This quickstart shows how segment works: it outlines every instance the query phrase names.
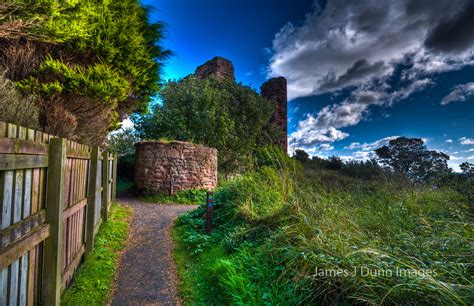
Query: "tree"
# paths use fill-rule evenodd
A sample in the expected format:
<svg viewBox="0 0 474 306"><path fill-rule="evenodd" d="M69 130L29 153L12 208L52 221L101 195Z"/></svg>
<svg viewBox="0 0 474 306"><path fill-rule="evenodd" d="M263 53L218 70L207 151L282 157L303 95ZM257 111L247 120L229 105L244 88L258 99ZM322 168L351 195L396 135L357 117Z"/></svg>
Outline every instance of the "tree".
<svg viewBox="0 0 474 306"><path fill-rule="evenodd" d="M219 169L225 173L229 173L240 170L258 146L276 142L277 136L276 130L273 125L269 124L273 111L271 102L258 95L254 90L249 87L238 84L231 80L221 80L211 77L203 80L193 75L177 81L171 81L165 84L159 97L159 101L153 105L149 113L142 116L136 116L132 118L140 137L144 139L154 139L167 138L196 143L217 148L218 150Z"/></svg>
<svg viewBox="0 0 474 306"><path fill-rule="evenodd" d="M473 196L474 190L474 163L464 162L460 165L460 169L461 169L464 176L464 181L461 185L461 192L462 192L467 196L468 200L469 207L473 210L474 210Z"/></svg>
<svg viewBox="0 0 474 306"><path fill-rule="evenodd" d="M344 163L342 159L340 157L333 155L327 159L327 169L332 170L341 170L344 165Z"/></svg>
<svg viewBox="0 0 474 306"><path fill-rule="evenodd" d="M309 161L309 154L303 150L301 149L296 149L293 158L294 158L299 161L303 163L305 163Z"/></svg>
<svg viewBox="0 0 474 306"><path fill-rule="evenodd" d="M102 144L108 131L118 127L118 123L125 115L136 111L144 112L149 102L159 89L161 66L171 53L161 46L164 30L163 23L150 23L148 15L150 10L143 7L138 0L104 1L85 0L77 1L42 0L8 0L0 3L0 16L8 16L0 19L0 67L7 71L6 77L15 82L18 89L25 93L35 95L40 109L39 119L42 129L49 133L71 138L89 144Z"/></svg>
<svg viewBox="0 0 474 306"><path fill-rule="evenodd" d="M473 182L474 180L474 163L464 162L460 164L460 168L468 181Z"/></svg>
<svg viewBox="0 0 474 306"><path fill-rule="evenodd" d="M119 157L134 154L135 152L135 143L139 142L140 138L136 134L135 130L132 128L126 128L114 132L109 134L107 138L106 145L109 152L117 153Z"/></svg>
<svg viewBox="0 0 474 306"><path fill-rule="evenodd" d="M390 140L389 144L381 147L375 150L379 162L384 165L392 171L400 174L414 181L421 182L436 182L443 176L450 172L447 163L449 156L442 152L428 150L424 142L421 138L412 138L400 137L395 139Z"/></svg>

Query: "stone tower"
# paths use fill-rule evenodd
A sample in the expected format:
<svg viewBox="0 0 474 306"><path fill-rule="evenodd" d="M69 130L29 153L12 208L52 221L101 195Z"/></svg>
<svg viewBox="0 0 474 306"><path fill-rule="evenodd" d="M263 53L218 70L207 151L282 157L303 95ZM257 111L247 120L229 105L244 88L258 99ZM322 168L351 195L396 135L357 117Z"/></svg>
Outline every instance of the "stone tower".
<svg viewBox="0 0 474 306"><path fill-rule="evenodd" d="M195 74L199 77L204 79L212 75L222 80L227 78L235 81L234 71L234 67L231 61L221 57L216 56L202 65L196 68Z"/></svg>
<svg viewBox="0 0 474 306"><path fill-rule="evenodd" d="M273 115L272 120L281 131L280 140L280 144L285 153L287 153L288 147L287 132L288 134L287 121L287 80L283 77L276 77L278 78L273 78L262 84L261 89L261 95L274 103L274 111Z"/></svg>

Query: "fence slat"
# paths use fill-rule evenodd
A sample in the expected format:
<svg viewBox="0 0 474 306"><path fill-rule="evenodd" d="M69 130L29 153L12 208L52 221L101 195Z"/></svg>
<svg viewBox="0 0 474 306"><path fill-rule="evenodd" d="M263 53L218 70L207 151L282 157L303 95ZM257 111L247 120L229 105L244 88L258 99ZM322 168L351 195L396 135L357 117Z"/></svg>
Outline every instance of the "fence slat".
<svg viewBox="0 0 474 306"><path fill-rule="evenodd" d="M20 272L20 277L19 298L19 305L24 306L26 306L27 296L27 283L28 261L28 252L25 252L23 256L21 257Z"/></svg>
<svg viewBox="0 0 474 306"><path fill-rule="evenodd" d="M99 161L99 146L92 147L91 155L89 175L88 194L87 215L86 236L86 249L85 253L87 257L91 252L93 248L94 241L95 215L96 210L95 207L97 195L97 188Z"/></svg>
<svg viewBox="0 0 474 306"><path fill-rule="evenodd" d="M101 212L102 218L104 221L108 219L108 208L109 190L110 192L109 185L109 173L110 175L109 166L109 153L105 150L102 155L102 186L103 190L102 195L102 205Z"/></svg>
<svg viewBox="0 0 474 306"><path fill-rule="evenodd" d="M9 305L14 306L18 305L18 292L19 272L19 259L17 259L11 264L10 271L10 276L9 281L10 285L9 292Z"/></svg>
<svg viewBox="0 0 474 306"><path fill-rule="evenodd" d="M28 276L28 284L27 293L28 291L27 300L27 304L30 306L35 304L34 296L35 286L35 274L36 260L35 262L36 256L36 247L32 249L31 248L29 255Z"/></svg>
<svg viewBox="0 0 474 306"><path fill-rule="evenodd" d="M62 237L63 217L62 219L64 196L64 170L66 162L66 143L65 139L59 138L54 138L50 140L49 151L49 160L47 182L47 207L46 220L50 226L50 235L45 241L43 278L44 276L43 289L43 301L45 305L59 305L61 288L61 267Z"/></svg>
<svg viewBox="0 0 474 306"><path fill-rule="evenodd" d="M6 267L0 270L0 305L6 305L7 303L8 283L8 267Z"/></svg>
<svg viewBox="0 0 474 306"><path fill-rule="evenodd" d="M118 156L116 152L114 155L113 165L113 169L112 171L113 175L112 192L112 202L115 202L116 200L116 192L117 174L117 168Z"/></svg>

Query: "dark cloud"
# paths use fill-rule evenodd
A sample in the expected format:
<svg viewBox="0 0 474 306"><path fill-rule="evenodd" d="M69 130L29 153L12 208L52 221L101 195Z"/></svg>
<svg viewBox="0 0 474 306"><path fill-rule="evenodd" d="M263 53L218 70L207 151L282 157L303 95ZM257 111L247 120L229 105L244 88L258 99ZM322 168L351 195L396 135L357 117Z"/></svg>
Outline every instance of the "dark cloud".
<svg viewBox="0 0 474 306"><path fill-rule="evenodd" d="M406 99L414 93L425 89L433 84L432 75L450 71L474 64L474 0L392 0L388 1L372 0L327 0L319 7L316 2L314 11L307 14L303 22L297 25L287 24L276 34L273 43L273 53L268 67L270 76L285 76L288 80L288 94L290 100L301 97L331 93L332 103L300 121L296 131L291 134L294 144L301 147L312 146L316 143L329 143L343 139L349 136L342 128L356 125L367 117L373 107L389 107L398 102ZM351 88L349 95L339 98L336 91Z"/></svg>
<svg viewBox="0 0 474 306"><path fill-rule="evenodd" d="M315 5L315 10L307 14L303 23L297 26L290 23L284 26L275 36L273 43L273 54L268 68L271 76L287 76L289 99L336 91L348 86L366 86L369 82L379 83L392 76L400 65L410 62L401 72L412 80L431 74L454 70L472 62L472 53L456 51L473 51L474 24L474 0L393 0L389 1L369 0L350 1L346 0L327 0L323 6Z"/></svg>
<svg viewBox="0 0 474 306"><path fill-rule="evenodd" d="M443 21L434 27L429 33L425 41L425 46L434 50L449 53L461 53L471 48L474 44L474 1L468 1L465 6L461 9L459 13Z"/></svg>
<svg viewBox="0 0 474 306"><path fill-rule="evenodd" d="M382 72L384 68L384 61L379 61L375 63L371 64L365 59L362 59L355 62L351 67L347 69L345 73L336 78L335 73L329 73L323 78L319 87L319 91L333 90L331 89L341 88L351 84L369 76Z"/></svg>

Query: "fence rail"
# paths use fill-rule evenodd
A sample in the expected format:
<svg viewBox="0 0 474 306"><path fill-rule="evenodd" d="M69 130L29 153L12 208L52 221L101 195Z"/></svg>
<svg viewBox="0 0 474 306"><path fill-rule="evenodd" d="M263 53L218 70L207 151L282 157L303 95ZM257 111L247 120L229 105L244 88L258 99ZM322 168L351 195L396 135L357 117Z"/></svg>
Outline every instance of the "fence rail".
<svg viewBox="0 0 474 306"><path fill-rule="evenodd" d="M75 142L4 122L0 122L0 305L59 305L61 292L68 286L84 257L92 251L94 238L102 220L107 219L111 202L115 200L117 160L116 156L100 149L79 144Z"/></svg>

